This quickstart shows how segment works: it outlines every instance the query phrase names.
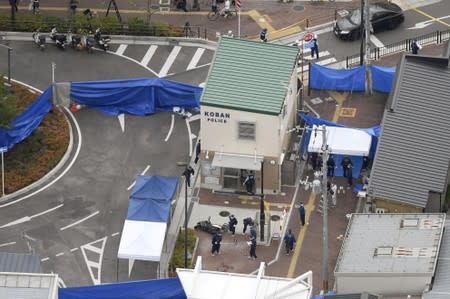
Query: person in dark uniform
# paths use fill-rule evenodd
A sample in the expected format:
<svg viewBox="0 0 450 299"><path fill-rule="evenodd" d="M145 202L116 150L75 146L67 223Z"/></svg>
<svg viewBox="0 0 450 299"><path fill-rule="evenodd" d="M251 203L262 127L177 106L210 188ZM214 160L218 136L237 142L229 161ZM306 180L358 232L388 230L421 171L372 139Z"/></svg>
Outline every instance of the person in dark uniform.
<svg viewBox="0 0 450 299"><path fill-rule="evenodd" d="M319 47L318 49L319 44L318 40L316 35L315 35L312 41L312 45L313 44L311 48L311 56L313 59L315 54L316 55L316 59L319 59Z"/></svg>
<svg viewBox="0 0 450 299"><path fill-rule="evenodd" d="M229 216L229 229L233 236L234 238L235 234L235 230L236 226L238 223L238 222L234 215L233 214Z"/></svg>
<svg viewBox="0 0 450 299"><path fill-rule="evenodd" d="M330 155L328 159L326 165L327 163L327 176L330 177L334 177L334 173L336 165L334 160L332 156Z"/></svg>
<svg viewBox="0 0 450 299"><path fill-rule="evenodd" d="M194 162L196 165L199 159L199 156L201 152L201 142L199 138L197 145L196 146L196 156Z"/></svg>
<svg viewBox="0 0 450 299"><path fill-rule="evenodd" d="M311 155L311 161L312 167L314 171L317 169L317 165L318 153L316 152L312 152Z"/></svg>
<svg viewBox="0 0 450 299"><path fill-rule="evenodd" d="M245 235L247 228L247 226L253 226L254 224L253 219L250 217L248 217L243 219L243 226L244 224L243 232Z"/></svg>
<svg viewBox="0 0 450 299"><path fill-rule="evenodd" d="M222 238L221 234L216 232L213 236L212 239L212 248L211 252L214 257L217 254L215 253L220 254L220 244L222 240Z"/></svg>
<svg viewBox="0 0 450 299"><path fill-rule="evenodd" d="M244 185L245 185L247 193L253 195L254 193L253 189L255 180L255 178L252 170L250 173L251 174L248 174L243 184Z"/></svg>
<svg viewBox="0 0 450 299"><path fill-rule="evenodd" d="M305 226L305 208L303 203L301 203L299 209L299 211L301 223L302 226Z"/></svg>
<svg viewBox="0 0 450 299"><path fill-rule="evenodd" d="M268 40L268 35L267 28L265 28L261 31L260 36L260 38L261 42L267 42Z"/></svg>
<svg viewBox="0 0 450 299"><path fill-rule="evenodd" d="M194 176L195 171L194 170L191 166L188 166L183 173L183 177L184 175L186 180L186 184L187 184L189 188L190 186L190 179L193 174Z"/></svg>
<svg viewBox="0 0 450 299"><path fill-rule="evenodd" d="M251 259L255 260L257 258L256 253L256 238L251 238L250 242L251 242L250 246L249 259Z"/></svg>
<svg viewBox="0 0 450 299"><path fill-rule="evenodd" d="M295 242L296 242L295 238L291 230L292 229L289 229L284 238L285 245L286 255L288 255L293 252Z"/></svg>
<svg viewBox="0 0 450 299"><path fill-rule="evenodd" d="M363 170L367 170L368 169L370 160L369 157L365 156L363 156L363 160L362 167Z"/></svg>
<svg viewBox="0 0 450 299"><path fill-rule="evenodd" d="M343 175L344 177L348 177L348 170L351 164L352 167L352 162L348 156L346 156L342 159L341 164L341 165L343 169Z"/></svg>

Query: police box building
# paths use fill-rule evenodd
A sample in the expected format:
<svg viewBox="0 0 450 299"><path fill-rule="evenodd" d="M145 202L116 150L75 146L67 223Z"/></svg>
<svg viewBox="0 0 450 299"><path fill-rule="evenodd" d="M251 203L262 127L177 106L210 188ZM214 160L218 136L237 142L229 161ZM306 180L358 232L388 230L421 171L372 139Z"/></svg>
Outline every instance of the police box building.
<svg viewBox="0 0 450 299"><path fill-rule="evenodd" d="M200 136L202 145L201 160L201 184L203 188L227 191L245 191L244 180L250 173L255 179L254 189L259 193L261 186L261 176L263 176L263 187L266 194L279 193L281 188L281 170L293 136L289 131L295 126L299 86L296 68L298 57L298 48L249 40L222 37L219 42L201 99L201 131Z"/></svg>

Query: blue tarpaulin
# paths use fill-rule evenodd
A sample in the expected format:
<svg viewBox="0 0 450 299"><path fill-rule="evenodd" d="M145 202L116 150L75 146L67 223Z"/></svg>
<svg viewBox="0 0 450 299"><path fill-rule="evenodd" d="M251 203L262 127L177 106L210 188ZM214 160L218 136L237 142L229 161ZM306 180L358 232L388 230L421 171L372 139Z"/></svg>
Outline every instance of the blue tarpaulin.
<svg viewBox="0 0 450 299"><path fill-rule="evenodd" d="M26 138L39 126L46 115L52 108L52 104L51 100L52 96L52 89L50 86L47 90L35 100L33 102L30 106L11 122L12 128L8 129L0 128L0 147L6 147L9 149Z"/></svg>
<svg viewBox="0 0 450 299"><path fill-rule="evenodd" d="M389 67L385 67L372 65L371 67L372 77L372 86L373 90L379 92L388 93L391 91L395 76L396 71L395 68Z"/></svg>
<svg viewBox="0 0 450 299"><path fill-rule="evenodd" d="M300 112L298 115L298 117L304 120L308 127L312 127L314 125L320 126L321 125L347 128L349 127L344 125L335 123L331 121L325 120ZM360 130L361 130L372 136L372 141L368 158L373 159L381 130L381 126L376 126L369 128L354 128ZM348 156L352 162L353 166L353 177L355 178L359 177L363 161L363 157L359 156ZM333 154L332 156L336 164L335 176L343 176L343 170L341 166L341 162L344 156L342 155ZM307 150L309 142L311 135L311 131L305 131L302 144L300 144L300 154Z"/></svg>
<svg viewBox="0 0 450 299"><path fill-rule="evenodd" d="M67 288L59 288L58 293L58 298L61 299L138 299L183 299L187 298L181 283L178 278L168 278L170 279L151 280L127 282L90 286Z"/></svg>
<svg viewBox="0 0 450 299"><path fill-rule="evenodd" d="M155 222L167 222L170 210L170 206L172 198L176 190L178 179L177 177L151 176L137 176L136 183L131 194L127 216L127 220L133 220Z"/></svg>
<svg viewBox="0 0 450 299"><path fill-rule="evenodd" d="M315 89L325 90L346 91L365 91L365 70L363 65L359 67L351 69L344 69L338 70L325 67L318 64L311 64L310 75L310 88Z"/></svg>
<svg viewBox="0 0 450 299"><path fill-rule="evenodd" d="M156 78L145 78L141 79L134 79L84 82L72 82L70 93L71 100L79 104L89 106L110 115L116 116L122 113L127 113L141 116L155 113L157 111L171 111L174 106L190 109L199 107L200 96L202 92L202 88L194 85Z"/></svg>

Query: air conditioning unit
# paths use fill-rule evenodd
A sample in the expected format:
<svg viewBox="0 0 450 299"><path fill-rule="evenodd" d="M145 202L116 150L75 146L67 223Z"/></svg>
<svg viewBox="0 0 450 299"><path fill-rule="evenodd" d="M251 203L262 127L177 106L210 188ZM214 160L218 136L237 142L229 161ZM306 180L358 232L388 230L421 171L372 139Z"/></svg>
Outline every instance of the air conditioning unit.
<svg viewBox="0 0 450 299"><path fill-rule="evenodd" d="M384 214L385 213L385 209L383 208L376 208L375 213L380 214Z"/></svg>

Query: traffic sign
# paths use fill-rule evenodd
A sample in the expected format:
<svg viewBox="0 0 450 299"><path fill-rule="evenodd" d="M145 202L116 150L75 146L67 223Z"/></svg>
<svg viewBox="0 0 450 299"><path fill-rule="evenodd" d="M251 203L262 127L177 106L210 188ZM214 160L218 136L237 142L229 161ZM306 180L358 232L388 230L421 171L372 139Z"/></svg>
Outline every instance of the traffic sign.
<svg viewBox="0 0 450 299"><path fill-rule="evenodd" d="M241 8L241 1L240 0L236 0L235 2L235 6L239 9Z"/></svg>
<svg viewBox="0 0 450 299"><path fill-rule="evenodd" d="M303 40L308 43L309 42L313 40L314 36L314 34L310 32L308 32L304 35Z"/></svg>
<svg viewBox="0 0 450 299"><path fill-rule="evenodd" d="M7 152L8 148L6 146L4 147L0 147L0 153L4 153Z"/></svg>

